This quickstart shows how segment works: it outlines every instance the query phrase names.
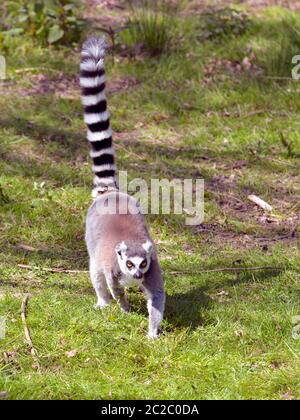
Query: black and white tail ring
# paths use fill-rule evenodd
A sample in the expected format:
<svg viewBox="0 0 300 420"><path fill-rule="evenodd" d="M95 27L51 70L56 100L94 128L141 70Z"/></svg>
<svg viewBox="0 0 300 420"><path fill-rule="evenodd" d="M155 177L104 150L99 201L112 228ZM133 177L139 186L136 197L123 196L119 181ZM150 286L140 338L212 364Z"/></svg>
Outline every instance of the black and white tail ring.
<svg viewBox="0 0 300 420"><path fill-rule="evenodd" d="M84 109L84 120L87 126L87 138L91 146L91 150L90 155L93 160L94 184L93 196L104 188L116 188L116 176L115 155L112 140L112 131L110 127L110 123L105 92L105 76L104 59L106 46L104 39L98 38L90 38L83 44L82 51L82 55L80 67L80 76L81 96Z"/></svg>

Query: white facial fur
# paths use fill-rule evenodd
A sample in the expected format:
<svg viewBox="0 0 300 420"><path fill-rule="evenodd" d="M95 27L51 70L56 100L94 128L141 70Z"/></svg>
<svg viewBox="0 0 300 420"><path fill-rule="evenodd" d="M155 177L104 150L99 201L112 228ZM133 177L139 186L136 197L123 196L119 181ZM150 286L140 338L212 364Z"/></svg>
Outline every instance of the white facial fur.
<svg viewBox="0 0 300 420"><path fill-rule="evenodd" d="M118 261L119 266L122 273L127 277L135 278L136 279L141 280L143 276L148 270L150 265L151 259L151 255L153 248L152 242L148 241L142 245L147 254L145 258L141 256L137 255L129 258L126 254L128 248L124 241L118 245L117 245L116 249L116 253ZM144 268L140 266L144 259L147 263ZM127 265L127 261L130 261L133 265L130 269Z"/></svg>
<svg viewBox="0 0 300 420"><path fill-rule="evenodd" d="M149 241L147 241L142 245L146 252L150 254L151 253L153 249L153 244Z"/></svg>

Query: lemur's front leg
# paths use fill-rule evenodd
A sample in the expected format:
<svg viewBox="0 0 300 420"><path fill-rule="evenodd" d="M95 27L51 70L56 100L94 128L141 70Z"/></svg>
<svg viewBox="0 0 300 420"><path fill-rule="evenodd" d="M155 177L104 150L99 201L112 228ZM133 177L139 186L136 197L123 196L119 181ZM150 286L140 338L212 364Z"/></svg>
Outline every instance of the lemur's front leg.
<svg viewBox="0 0 300 420"><path fill-rule="evenodd" d="M165 294L163 290L157 290L154 294L147 298L147 305L149 316L149 321L148 336L150 339L154 339L158 337L158 333L160 324L163 318L164 309L165 303Z"/></svg>
<svg viewBox="0 0 300 420"><path fill-rule="evenodd" d="M165 298L164 285L158 261L155 254L152 260L150 268L144 277L143 286L143 290L145 294L147 301L147 305L149 316L149 323L148 336L150 339L154 339L158 337L158 333L160 324L163 318L165 303Z"/></svg>
<svg viewBox="0 0 300 420"><path fill-rule="evenodd" d="M130 305L127 296L126 296L124 287L120 285L119 280L114 274L109 272L105 272L105 274L107 285L113 297L118 303L123 311L128 313L130 309Z"/></svg>

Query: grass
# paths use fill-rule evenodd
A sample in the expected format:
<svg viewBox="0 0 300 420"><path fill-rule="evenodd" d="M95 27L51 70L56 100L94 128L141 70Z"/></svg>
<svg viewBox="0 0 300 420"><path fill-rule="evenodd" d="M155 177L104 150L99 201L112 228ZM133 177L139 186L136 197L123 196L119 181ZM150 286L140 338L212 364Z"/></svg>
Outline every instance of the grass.
<svg viewBox="0 0 300 420"><path fill-rule="evenodd" d="M291 77L291 63L293 57L299 54L300 42L300 29L299 22L295 14L284 13L282 14L280 8L279 10L275 9L274 13L279 18L276 23L269 22L265 29L265 39L261 46L261 50L267 54L262 55L261 62L265 69L266 73L269 77Z"/></svg>
<svg viewBox="0 0 300 420"><path fill-rule="evenodd" d="M132 48L140 45L143 50L152 56L157 56L167 51L170 47L172 36L172 31L176 21L174 17L173 4L168 2L143 0L139 2L130 4L131 11L131 15L127 23L128 29L123 36L123 40Z"/></svg>
<svg viewBox="0 0 300 420"><path fill-rule="evenodd" d="M0 315L6 317L6 336L1 340L0 391L6 392L9 399L97 399L101 398L232 399L296 399L300 397L299 341L292 337L294 317L300 314L299 299L299 205L300 191L299 174L300 160L298 82L269 80L245 71L226 70L220 63L213 74L207 74L206 67L217 59L241 60L250 47L256 54L269 37L265 27L277 26L277 16L268 10L254 18L256 26L239 37L227 38L217 44L212 41L200 42L192 29L198 25L198 17L187 13L181 14L181 26L185 35L180 49L158 58L117 56L114 65L108 58L109 98L119 169L128 170L129 178L187 178L203 176L205 180L205 221L201 226L187 227L179 216L149 215L149 224L156 242L166 282L167 300L163 332L159 340L150 343L146 338L147 322L145 303L138 291L129 291L134 310L126 316L113 304L100 313L94 310L95 297L87 274L48 273L40 269L22 270L17 264L85 270L88 262L84 241L84 218L90 202L91 169L76 79L79 55L68 49L34 49L24 41L20 50L7 56L9 81L1 85L0 150ZM20 314L21 301L25 293L30 293L27 322L43 369L37 372L25 340ZM200 270L228 267L265 265L276 267L280 270L236 273L225 272L205 273ZM257 194L273 206L274 214L269 216L246 200L249 193ZM39 76L42 72L46 78L47 91ZM132 87L126 88L128 78L136 80ZM50 71L38 70L47 66Z"/></svg>

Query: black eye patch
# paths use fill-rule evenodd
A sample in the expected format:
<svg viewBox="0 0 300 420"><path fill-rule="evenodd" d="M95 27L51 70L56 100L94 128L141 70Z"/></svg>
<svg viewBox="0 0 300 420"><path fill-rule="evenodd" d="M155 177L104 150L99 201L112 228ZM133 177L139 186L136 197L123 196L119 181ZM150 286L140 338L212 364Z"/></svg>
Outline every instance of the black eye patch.
<svg viewBox="0 0 300 420"><path fill-rule="evenodd" d="M145 268L147 265L147 260L145 259L141 262L140 267L141 268Z"/></svg>
<svg viewBox="0 0 300 420"><path fill-rule="evenodd" d="M126 262L126 265L129 269L132 268L134 264L129 260Z"/></svg>

